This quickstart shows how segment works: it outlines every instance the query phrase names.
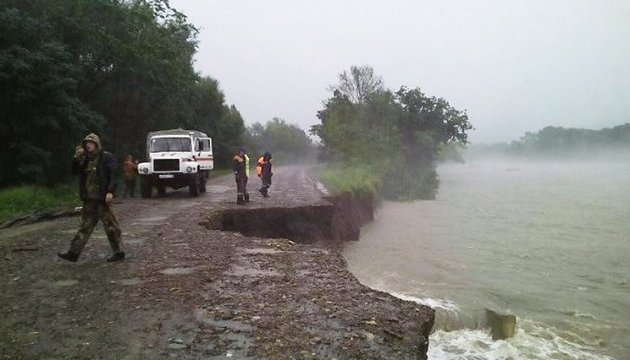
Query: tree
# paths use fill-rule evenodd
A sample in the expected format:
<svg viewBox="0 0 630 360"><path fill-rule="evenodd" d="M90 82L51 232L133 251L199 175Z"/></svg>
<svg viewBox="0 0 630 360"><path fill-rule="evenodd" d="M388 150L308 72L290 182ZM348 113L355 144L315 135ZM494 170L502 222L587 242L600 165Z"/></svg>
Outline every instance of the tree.
<svg viewBox="0 0 630 360"><path fill-rule="evenodd" d="M344 71L338 75L339 84L328 88L331 92L339 91L341 95L345 95L350 101L356 104L365 102L368 97L373 94L384 90L382 78L379 76L375 76L373 68L369 66L352 66L349 71Z"/></svg>
<svg viewBox="0 0 630 360"><path fill-rule="evenodd" d="M77 77L80 70L72 63L72 55L68 52L66 47L52 36L49 22L35 17L20 9L4 5L0 10L0 88L2 92L0 99L1 116L0 127L0 185L33 181L50 184L63 178L68 170L68 159L73 149L71 145L81 136L85 135L89 129L100 129L103 125L103 118L92 110L77 97Z"/></svg>
<svg viewBox="0 0 630 360"><path fill-rule="evenodd" d="M409 90L402 86L395 94L383 88L380 77L375 77L369 67L359 68L353 67L349 75L344 71L340 76L340 84L332 87L333 96L324 102L324 108L317 113L321 123L311 127L311 133L320 137L326 154L332 161L354 167L358 166L368 168L369 172L379 174L382 194L392 198L433 198L437 190L438 184L435 163L439 149L453 142L464 144L467 142L467 133L472 127L465 112L455 109L445 99L427 96L418 88ZM373 86L359 86L355 84L372 84Z"/></svg>
<svg viewBox="0 0 630 360"><path fill-rule="evenodd" d="M210 130L208 134L213 137L213 144L217 166L222 167L226 167L231 166L231 160L236 149L243 144L243 138L245 131L245 127L243 119L240 113L234 105L224 105L224 111L220 121L216 122L214 128Z"/></svg>

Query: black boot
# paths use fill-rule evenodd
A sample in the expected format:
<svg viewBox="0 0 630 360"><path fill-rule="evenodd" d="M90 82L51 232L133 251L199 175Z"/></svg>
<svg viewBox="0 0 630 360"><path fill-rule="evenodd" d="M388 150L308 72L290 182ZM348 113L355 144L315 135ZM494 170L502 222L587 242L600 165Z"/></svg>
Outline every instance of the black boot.
<svg viewBox="0 0 630 360"><path fill-rule="evenodd" d="M109 262L113 262L120 261L125 259L125 253L123 252L115 252L115 253L105 261Z"/></svg>
<svg viewBox="0 0 630 360"><path fill-rule="evenodd" d="M79 255L71 252L69 251L65 251L67 252L61 252L57 253L58 257L59 257L65 260L73 262L77 262L78 260Z"/></svg>
<svg viewBox="0 0 630 360"><path fill-rule="evenodd" d="M249 195L249 193L246 193L244 196L244 200L246 203L250 202Z"/></svg>
<svg viewBox="0 0 630 360"><path fill-rule="evenodd" d="M237 205L244 205L245 203L243 196L244 195L237 195Z"/></svg>

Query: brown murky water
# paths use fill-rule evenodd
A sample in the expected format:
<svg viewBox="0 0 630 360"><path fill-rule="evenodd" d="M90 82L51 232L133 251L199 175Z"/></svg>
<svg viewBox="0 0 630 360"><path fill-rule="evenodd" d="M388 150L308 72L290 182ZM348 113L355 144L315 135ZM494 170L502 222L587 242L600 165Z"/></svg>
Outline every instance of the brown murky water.
<svg viewBox="0 0 630 360"><path fill-rule="evenodd" d="M429 354L436 359L491 359L495 358L566 359L628 358L630 349L630 168L627 163L501 163L482 162L444 166L439 169L441 186L437 200L406 203L385 202L379 210L375 221L362 229L361 241L347 244L344 254L353 273L367 285L433 306L439 312ZM492 342L484 325L483 310L487 307L515 314L518 318L516 337L507 341Z"/></svg>

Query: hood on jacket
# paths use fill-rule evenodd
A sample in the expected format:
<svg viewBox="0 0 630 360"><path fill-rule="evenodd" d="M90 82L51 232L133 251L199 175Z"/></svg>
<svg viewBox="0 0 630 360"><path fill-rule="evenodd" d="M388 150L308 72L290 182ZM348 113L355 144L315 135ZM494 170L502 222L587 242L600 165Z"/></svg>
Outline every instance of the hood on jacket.
<svg viewBox="0 0 630 360"><path fill-rule="evenodd" d="M87 141L91 141L95 143L96 145L96 149L95 149L97 152L101 150L101 144L99 136L93 133L91 133L87 135L82 142L83 147L85 148L85 145Z"/></svg>

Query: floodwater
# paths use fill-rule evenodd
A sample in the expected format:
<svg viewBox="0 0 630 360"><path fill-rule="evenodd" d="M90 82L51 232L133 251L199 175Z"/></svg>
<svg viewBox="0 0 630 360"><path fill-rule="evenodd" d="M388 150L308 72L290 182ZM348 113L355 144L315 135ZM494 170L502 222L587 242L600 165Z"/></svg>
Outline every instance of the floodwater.
<svg viewBox="0 0 630 360"><path fill-rule="evenodd" d="M429 305L436 309L436 324L430 339L429 358L438 359L630 359L630 161L614 163L591 162L555 163L478 162L440 166L440 192L436 200L401 203L385 202L378 210L375 221L362 228L361 240L347 245L343 251L350 268L362 283L400 297ZM485 308L517 315L517 334L509 340L492 341L486 326Z"/></svg>

